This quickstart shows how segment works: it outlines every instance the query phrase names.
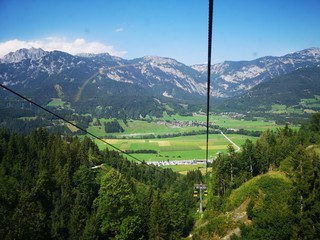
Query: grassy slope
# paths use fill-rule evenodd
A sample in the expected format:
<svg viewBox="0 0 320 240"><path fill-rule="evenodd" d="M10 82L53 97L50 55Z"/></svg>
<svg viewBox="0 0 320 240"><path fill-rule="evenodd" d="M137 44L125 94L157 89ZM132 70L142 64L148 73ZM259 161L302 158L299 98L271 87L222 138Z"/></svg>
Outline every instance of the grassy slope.
<svg viewBox="0 0 320 240"><path fill-rule="evenodd" d="M257 220L260 221L262 216L270 216L274 217L274 213L285 214L288 212L288 202L291 185L290 180L286 177L284 173L278 172L269 172L269 173L262 175L256 177L243 184L238 188L232 191L230 195L225 200L224 206L225 212L219 212L212 209L205 210L205 217L197 221L194 231L195 239L221 239L222 236L230 236L234 233L240 233L240 226L243 224L250 225ZM249 205L251 205L251 218L253 215L252 222L248 217L247 210Z"/></svg>
<svg viewBox="0 0 320 240"><path fill-rule="evenodd" d="M246 200L249 199L256 204L259 202L262 204L260 207L264 207L264 202L268 198L269 203L281 204L285 205L288 198L289 190L291 186L290 180L283 173L277 172L272 172L256 177L241 185L238 189L236 189L232 192L227 201L226 206L227 210L232 210L239 206Z"/></svg>

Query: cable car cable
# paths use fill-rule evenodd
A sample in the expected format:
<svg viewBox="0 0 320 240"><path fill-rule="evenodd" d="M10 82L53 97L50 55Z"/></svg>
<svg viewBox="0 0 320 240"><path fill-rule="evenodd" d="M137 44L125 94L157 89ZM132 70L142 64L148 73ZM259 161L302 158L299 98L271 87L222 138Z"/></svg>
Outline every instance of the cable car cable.
<svg viewBox="0 0 320 240"><path fill-rule="evenodd" d="M206 174L207 176L208 160L209 138L209 128L210 108L210 99L211 75L211 62L212 42L212 36L213 16L213 6L214 2L213 0L209 0L209 7L208 36L208 56L207 77L207 110L206 114L207 114L206 134Z"/></svg>

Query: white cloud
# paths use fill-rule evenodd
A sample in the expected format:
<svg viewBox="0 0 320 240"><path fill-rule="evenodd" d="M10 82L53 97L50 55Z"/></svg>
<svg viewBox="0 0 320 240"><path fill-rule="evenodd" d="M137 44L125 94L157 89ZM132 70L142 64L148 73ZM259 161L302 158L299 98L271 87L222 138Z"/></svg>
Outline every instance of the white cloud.
<svg viewBox="0 0 320 240"><path fill-rule="evenodd" d="M74 41L69 41L65 38L49 37L44 39L38 40L25 41L16 39L4 42L0 42L0 58L9 53L9 52L13 52L19 49L23 48L27 48L27 49L32 47L37 48L42 48L43 50L50 51L57 50L67 52L71 54L88 53L104 53L106 52L114 56L122 57L128 52L124 51L119 51L115 49L113 45L108 45L98 42L92 41L94 42L88 42L82 38L75 39Z"/></svg>
<svg viewBox="0 0 320 240"><path fill-rule="evenodd" d="M122 28L118 28L114 31L117 32L123 32L125 30Z"/></svg>

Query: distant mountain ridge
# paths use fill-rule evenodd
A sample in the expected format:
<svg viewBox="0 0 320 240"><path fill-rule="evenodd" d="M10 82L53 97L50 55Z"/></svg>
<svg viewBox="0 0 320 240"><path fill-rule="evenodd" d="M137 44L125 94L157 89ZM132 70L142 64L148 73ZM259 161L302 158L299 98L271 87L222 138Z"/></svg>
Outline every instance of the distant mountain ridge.
<svg viewBox="0 0 320 240"><path fill-rule="evenodd" d="M119 97L128 95L135 96L148 96L174 99L176 100L203 101L206 94L206 84L207 78L206 65L200 65L188 66L170 58L151 56L128 60L112 56L106 53L100 54L86 54L72 55L64 52L56 51L49 52L41 49L30 48L32 49L21 49L13 53L9 53L0 60L0 82L5 85L10 86L22 91L30 96L41 96L45 90L47 100L59 96L57 88L69 102L74 102L80 90L84 98L111 96ZM299 69L320 66L320 48L312 48L278 57L265 57L249 61L228 61L212 65L212 96L223 98L241 95L261 83Z"/></svg>
<svg viewBox="0 0 320 240"><path fill-rule="evenodd" d="M213 96L220 97L229 97L239 95L247 91L265 81L291 72L303 68L320 66L320 48L310 48L304 50L288 54L281 57L275 57L269 56L260 58L250 61L227 61L213 65L212 67L213 89ZM193 68L203 73L207 71L205 65L194 65Z"/></svg>
<svg viewBox="0 0 320 240"><path fill-rule="evenodd" d="M215 110L226 112L235 112L247 114L249 113L255 115L262 115L275 114L281 116L289 116L295 114L300 116L306 113L320 112L320 67L314 67L312 68L306 68L300 69L264 82L254 87L242 95L226 99L225 99L219 103L215 104ZM288 117L283 117L284 119Z"/></svg>
<svg viewBox="0 0 320 240"><path fill-rule="evenodd" d="M29 51L22 49L7 55L1 60L0 67L0 82L6 85L32 92L46 88L51 88L50 97L55 97L53 92L54 86L58 84L63 92L69 92L68 96L70 101L77 93L83 84L86 83L86 87L84 93L91 89L92 96L102 95L111 95L115 94L119 97L119 91L115 90L121 86L125 95L131 92L134 95L138 87L141 91L137 92L138 96L142 94L181 99L185 98L190 99L198 98L205 94L206 83L203 75L190 67L169 58L155 57L149 56L131 60L127 60L106 54L89 54L74 56L67 53L57 51L49 52L41 50L30 49ZM115 89L110 88L111 85Z"/></svg>

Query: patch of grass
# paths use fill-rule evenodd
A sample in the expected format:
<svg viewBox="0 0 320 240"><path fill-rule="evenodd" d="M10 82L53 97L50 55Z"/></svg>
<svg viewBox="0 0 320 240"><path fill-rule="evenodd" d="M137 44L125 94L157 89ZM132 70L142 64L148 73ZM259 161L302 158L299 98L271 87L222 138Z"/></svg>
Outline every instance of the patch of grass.
<svg viewBox="0 0 320 240"><path fill-rule="evenodd" d="M21 117L17 119L20 119L24 121L32 121L37 119L39 117L36 116L32 117Z"/></svg>
<svg viewBox="0 0 320 240"><path fill-rule="evenodd" d="M59 98L53 98L52 101L47 104L47 106L51 107L55 107L62 106L66 103Z"/></svg>
<svg viewBox="0 0 320 240"><path fill-rule="evenodd" d="M158 151L160 149L158 144L156 143L152 143L146 141L148 140L141 140L140 142L136 142L140 140L138 140L131 143L130 151L131 150L142 150L146 149L150 150L154 150Z"/></svg>
<svg viewBox="0 0 320 240"><path fill-rule="evenodd" d="M185 151L192 150L190 151L199 150L202 149L198 146L195 146L191 144L189 144L189 147L186 143L184 146L165 146L160 148L160 149L162 152L177 151Z"/></svg>
<svg viewBox="0 0 320 240"><path fill-rule="evenodd" d="M243 129L253 131L263 131L269 129L275 129L281 126L278 125L274 123L276 122L260 121L257 120L253 121L248 121L236 119L232 119L226 116L212 116L211 115L210 120L215 125L217 125L221 127L226 128Z"/></svg>
<svg viewBox="0 0 320 240"><path fill-rule="evenodd" d="M317 154L320 155L320 145L311 145L307 147L307 150L312 151L313 151Z"/></svg>
<svg viewBox="0 0 320 240"><path fill-rule="evenodd" d="M315 95L314 98L302 99L301 98L300 104L303 108L310 109L320 109L320 97L319 95Z"/></svg>
<svg viewBox="0 0 320 240"><path fill-rule="evenodd" d="M69 102L66 102L64 101L60 98L52 98L52 102L51 100L47 105L49 107L53 107L57 108L58 107L67 109L71 110L75 111L74 110L71 106Z"/></svg>
<svg viewBox="0 0 320 240"><path fill-rule="evenodd" d="M66 125L69 129L69 130L73 132L77 132L79 129L76 127L68 123L66 123ZM76 123L74 122L73 122L74 124Z"/></svg>
<svg viewBox="0 0 320 240"><path fill-rule="evenodd" d="M89 126L87 129L87 131L97 136L101 137L106 136L105 130L103 126Z"/></svg>
<svg viewBox="0 0 320 240"><path fill-rule="evenodd" d="M262 175L256 177L243 184L237 189L234 190L229 197L226 204L227 209L230 210L234 209L237 207L247 199L250 199L257 202L260 198L264 198L267 194L272 201L276 201L283 197L287 197L289 191L291 186L290 180L283 173L277 172L269 172L269 173Z"/></svg>
<svg viewBox="0 0 320 240"><path fill-rule="evenodd" d="M274 104L270 107L272 107L271 112L279 114L280 113L285 113L287 108L287 106L282 104Z"/></svg>
<svg viewBox="0 0 320 240"><path fill-rule="evenodd" d="M199 121L206 122L206 116L204 115L187 116L181 116L177 114L173 115L170 116L166 114L163 118L160 118L160 120L165 120L172 121L176 120L177 121L191 121L189 120L195 121Z"/></svg>
<svg viewBox="0 0 320 240"><path fill-rule="evenodd" d="M192 165L175 165L167 166L163 166L163 168L169 168L173 170L175 172L177 172L181 174L185 175L190 171L197 170L199 169L200 171L205 173L205 166L202 164L196 164Z"/></svg>
<svg viewBox="0 0 320 240"><path fill-rule="evenodd" d="M299 108L292 107L288 107L287 109L287 113L294 114L298 114L299 115L304 113L303 109Z"/></svg>

